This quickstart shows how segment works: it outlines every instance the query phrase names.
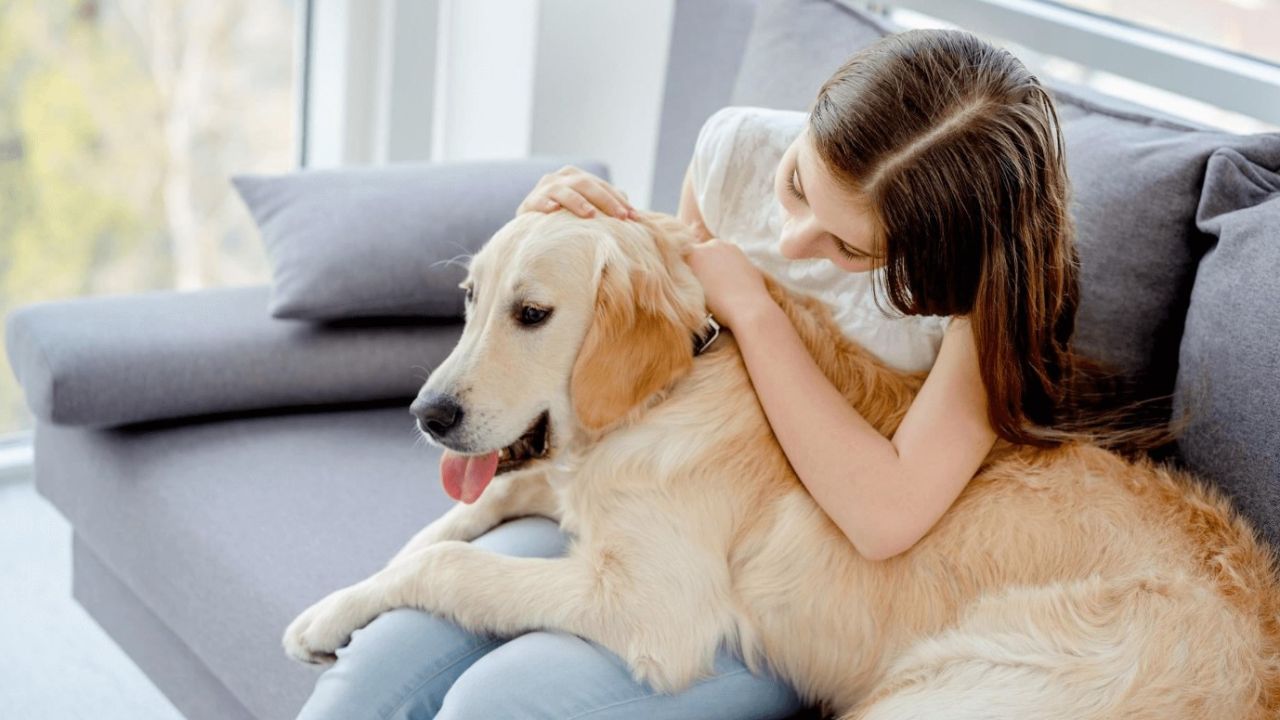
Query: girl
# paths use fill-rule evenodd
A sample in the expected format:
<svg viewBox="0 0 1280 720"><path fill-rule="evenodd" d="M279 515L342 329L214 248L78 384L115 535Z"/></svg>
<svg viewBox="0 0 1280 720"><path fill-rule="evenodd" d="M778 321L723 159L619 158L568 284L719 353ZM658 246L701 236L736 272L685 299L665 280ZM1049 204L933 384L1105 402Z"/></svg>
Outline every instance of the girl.
<svg viewBox="0 0 1280 720"><path fill-rule="evenodd" d="M677 214L706 237L687 257L706 290L709 309L732 329L769 422L800 479L860 554L875 562L905 552L932 528L976 472L997 439L1049 445L1064 439L1075 366L1068 347L1077 303L1077 262L1066 205L1068 189L1061 136L1051 98L1017 58L962 31L913 31L886 38L852 57L823 85L808 114L731 107L713 115L700 132ZM784 718L803 708L794 691L776 677L752 675L728 649L721 648L714 677L670 697L632 681L623 662L601 646L564 633L534 632L509 640L471 635L440 618L405 608L385 614L356 634L319 681L302 718ZM785 316L764 289L761 268L795 289L826 299L843 331L891 365L929 375L894 437L880 436L822 375ZM586 218L600 211L625 218L634 213L623 194L600 179L571 167L543 178L518 211L568 210ZM474 541L499 553L547 557L564 552L565 540L549 519L525 518L506 523Z"/></svg>

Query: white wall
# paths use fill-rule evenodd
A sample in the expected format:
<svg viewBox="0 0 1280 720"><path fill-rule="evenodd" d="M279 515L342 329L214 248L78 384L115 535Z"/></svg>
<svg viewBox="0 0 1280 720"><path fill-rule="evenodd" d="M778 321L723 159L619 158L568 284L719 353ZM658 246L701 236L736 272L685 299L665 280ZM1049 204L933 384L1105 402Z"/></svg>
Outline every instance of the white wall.
<svg viewBox="0 0 1280 720"><path fill-rule="evenodd" d="M313 22L308 141L309 167L431 160L460 161L548 155L598 159L610 165L613 180L638 207L648 203L675 0L316 0Z"/></svg>
<svg viewBox="0 0 1280 720"><path fill-rule="evenodd" d="M379 66L371 152L373 163L396 162L431 160L435 104L441 12L441 0L380 0L382 6L380 31Z"/></svg>
<svg viewBox="0 0 1280 720"><path fill-rule="evenodd" d="M366 50L374 44L377 30L377 15L363 10L357 0L315 0L312 19L309 102L307 109L307 164L312 167L330 167L362 162L369 154L370 110L373 104L372 85L365 80L371 76L377 59ZM368 6L377 9L376 2Z"/></svg>
<svg viewBox="0 0 1280 720"><path fill-rule="evenodd" d="M440 52L437 56L437 89L433 156L434 160L451 161L523 157L529 154L532 117L539 3L535 0L444 0L441 18Z"/></svg>
<svg viewBox="0 0 1280 720"><path fill-rule="evenodd" d="M645 208L649 200L674 0L541 0L531 146L532 153L580 156L603 160L611 167L613 183L625 191L636 206Z"/></svg>
<svg viewBox="0 0 1280 720"><path fill-rule="evenodd" d="M318 168L403 161L423 161L431 159L431 139L434 110L440 0L315 0L312 12L310 75L308 82L307 133L307 166Z"/></svg>

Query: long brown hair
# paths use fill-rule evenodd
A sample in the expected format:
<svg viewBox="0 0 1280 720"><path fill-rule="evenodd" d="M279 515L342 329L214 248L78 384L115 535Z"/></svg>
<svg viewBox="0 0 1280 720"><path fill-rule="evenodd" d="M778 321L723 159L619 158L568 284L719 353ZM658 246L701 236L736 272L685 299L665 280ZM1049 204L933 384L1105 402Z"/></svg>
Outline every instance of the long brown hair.
<svg viewBox="0 0 1280 720"><path fill-rule="evenodd" d="M975 336L991 426L1002 439L1047 446L1084 435L1096 440L1101 423L1083 418L1073 390L1080 387L1081 362L1070 349L1078 302L1078 260L1068 208L1069 188L1062 135L1052 99L1033 74L1013 55L963 31L915 30L889 36L853 56L825 82L810 109L809 129L819 157L842 185L869 200L876 216L876 246L885 263L884 293L894 308L912 315L968 315Z"/></svg>

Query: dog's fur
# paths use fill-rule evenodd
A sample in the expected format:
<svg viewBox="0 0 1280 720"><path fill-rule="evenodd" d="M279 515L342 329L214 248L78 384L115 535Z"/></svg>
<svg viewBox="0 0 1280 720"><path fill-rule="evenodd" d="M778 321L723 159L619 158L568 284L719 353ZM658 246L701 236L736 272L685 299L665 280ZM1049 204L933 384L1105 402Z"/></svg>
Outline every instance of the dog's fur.
<svg viewBox="0 0 1280 720"><path fill-rule="evenodd" d="M886 720L892 718L1113 718L1262 720L1280 714L1280 602L1272 555L1221 496L1182 473L1078 443L1048 450L999 444L940 523L908 553L883 562L866 562L807 494L772 435L731 334L695 359L691 342L704 314L703 292L680 256L693 237L686 226L667 216L647 215L639 222L580 220L563 213L520 215L472 259L476 296L456 351L432 374L425 387L457 396L469 418L456 450L482 453L514 441L540 411L551 411L553 457L497 478L474 505L459 504L416 536L382 571L317 603L291 624L283 640L291 656L322 663L356 630L390 607L411 606L446 616L472 630L512 635L536 629L564 630L601 643L627 661L636 679L675 693L709 672L719 642L729 640L756 671L764 659L806 699L843 718ZM922 379L892 371L842 336L821 303L768 284L825 374L882 434L893 433ZM497 555L465 543L508 518L531 514L555 517L575 538L565 558L535 559ZM545 328L530 330L511 322L511 305L531 296L555 309Z"/></svg>

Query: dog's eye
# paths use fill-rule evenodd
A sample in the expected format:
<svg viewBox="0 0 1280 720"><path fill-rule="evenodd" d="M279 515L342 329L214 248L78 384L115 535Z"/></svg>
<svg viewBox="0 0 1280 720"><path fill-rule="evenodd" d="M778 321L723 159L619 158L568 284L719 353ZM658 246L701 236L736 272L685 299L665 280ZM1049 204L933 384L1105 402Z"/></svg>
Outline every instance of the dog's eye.
<svg viewBox="0 0 1280 720"><path fill-rule="evenodd" d="M536 306L526 305L522 306L518 314L518 319L521 324L528 326L538 325L544 321L550 314L550 309L541 308Z"/></svg>

